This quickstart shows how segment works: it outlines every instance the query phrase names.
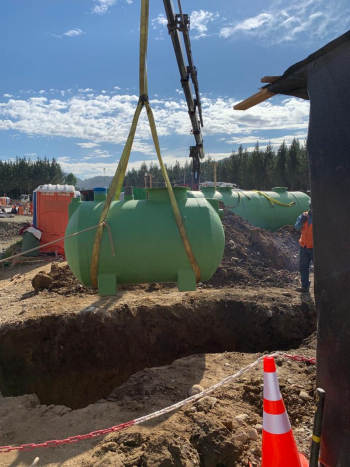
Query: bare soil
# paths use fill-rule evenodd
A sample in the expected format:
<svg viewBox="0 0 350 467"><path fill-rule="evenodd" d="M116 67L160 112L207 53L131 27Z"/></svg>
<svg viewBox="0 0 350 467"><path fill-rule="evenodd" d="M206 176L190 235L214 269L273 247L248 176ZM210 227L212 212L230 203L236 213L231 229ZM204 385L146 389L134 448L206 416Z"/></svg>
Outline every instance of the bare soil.
<svg viewBox="0 0 350 467"><path fill-rule="evenodd" d="M214 276L205 286L230 285L246 285L250 287L256 285L267 287L284 287L295 283L298 278L298 242L299 234L291 227L287 227L271 232L254 227L247 221L230 211L225 209L223 224L225 232L225 247L224 256L221 264Z"/></svg>
<svg viewBox="0 0 350 467"><path fill-rule="evenodd" d="M11 218L0 218L0 260L3 253L12 245L21 240L22 237L19 234L19 230L24 226L32 221L32 217L21 215L15 215Z"/></svg>
<svg viewBox="0 0 350 467"><path fill-rule="evenodd" d="M255 360L265 351L285 350L311 357L315 356L316 313L311 295L295 293L298 245L295 233L290 228L271 233L257 229L234 215L225 218L226 245L224 259L214 278L194 292L180 293L172 285L154 284L123 288L116 297L99 297L96 292L80 285L64 262L56 263L42 256L11 265L0 272L0 391L0 445L15 445L69 437L126 422L168 406L185 398L194 384L207 388ZM0 466L30 466L36 456L40 458L38 466L184 466L219 467L260 465L262 409L262 369L260 365L241 379L169 415L119 433L31 452L0 453ZM308 455L315 385L315 366L279 358L277 362L281 388L300 451Z"/></svg>

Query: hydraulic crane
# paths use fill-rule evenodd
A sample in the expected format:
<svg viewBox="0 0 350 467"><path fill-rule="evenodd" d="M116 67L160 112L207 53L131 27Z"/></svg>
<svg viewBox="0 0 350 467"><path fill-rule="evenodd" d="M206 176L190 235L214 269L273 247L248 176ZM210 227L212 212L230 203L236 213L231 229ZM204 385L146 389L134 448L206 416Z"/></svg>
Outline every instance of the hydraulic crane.
<svg viewBox="0 0 350 467"><path fill-rule="evenodd" d="M181 0L178 0L180 14L175 14L173 9L172 0L163 0L164 5L168 22L168 30L171 37L181 78L181 83L187 104L192 127L191 133L195 136L196 146L190 146L190 153L189 155L192 159L192 189L198 189L200 181L201 165L200 161L205 156L201 128L203 125L202 112L196 68L194 65L189 34L190 26L190 19L188 15L182 13ZM180 33L182 33L184 43L188 62L188 67L186 64L180 38ZM190 81L191 78L195 93L195 99L193 96Z"/></svg>

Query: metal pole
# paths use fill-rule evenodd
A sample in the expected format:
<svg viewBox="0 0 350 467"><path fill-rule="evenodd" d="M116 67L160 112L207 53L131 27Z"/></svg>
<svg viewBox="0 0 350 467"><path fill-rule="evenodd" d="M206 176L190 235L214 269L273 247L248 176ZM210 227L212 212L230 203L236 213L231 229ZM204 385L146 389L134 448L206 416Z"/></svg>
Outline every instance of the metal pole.
<svg viewBox="0 0 350 467"><path fill-rule="evenodd" d="M317 388L316 393L316 409L314 418L314 422L311 447L309 467L318 467L318 463L319 457L321 436L323 416L324 408L325 396L325 392L322 388Z"/></svg>
<svg viewBox="0 0 350 467"><path fill-rule="evenodd" d="M216 162L212 163L214 164L214 182L215 192L217 189L217 164Z"/></svg>

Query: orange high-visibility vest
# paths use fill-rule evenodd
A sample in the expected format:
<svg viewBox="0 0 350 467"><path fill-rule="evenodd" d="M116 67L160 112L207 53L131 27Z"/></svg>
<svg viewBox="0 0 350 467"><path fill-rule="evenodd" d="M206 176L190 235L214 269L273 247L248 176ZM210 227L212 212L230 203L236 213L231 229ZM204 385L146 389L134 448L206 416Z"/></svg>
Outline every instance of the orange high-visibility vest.
<svg viewBox="0 0 350 467"><path fill-rule="evenodd" d="M301 247L305 247L311 249L313 248L313 226L312 222L309 226L308 219L303 225L301 232L301 236L299 242ZM303 214L308 216L307 212L303 213Z"/></svg>

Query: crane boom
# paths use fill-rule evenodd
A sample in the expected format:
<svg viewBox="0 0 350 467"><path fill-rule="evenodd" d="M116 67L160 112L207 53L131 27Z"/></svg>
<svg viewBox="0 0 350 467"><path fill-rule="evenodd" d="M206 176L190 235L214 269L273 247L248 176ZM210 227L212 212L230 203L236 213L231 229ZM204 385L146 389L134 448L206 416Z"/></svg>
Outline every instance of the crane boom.
<svg viewBox="0 0 350 467"><path fill-rule="evenodd" d="M200 167L200 160L205 156L201 128L203 124L201 105L196 67L194 65L189 35L190 19L188 15L182 13L181 4L180 0L178 2L180 14L175 14L173 9L172 0L163 0L168 23L168 30L171 37L180 74L181 79L181 83L186 100L189 114L192 126L192 132L195 138L196 146L191 146L189 155L193 161L193 166L192 170L193 178L193 188L197 189L199 185L201 168ZM186 64L180 38L180 32L182 33L188 62L188 67ZM192 81L195 92L195 100L193 97L190 82L190 76Z"/></svg>

